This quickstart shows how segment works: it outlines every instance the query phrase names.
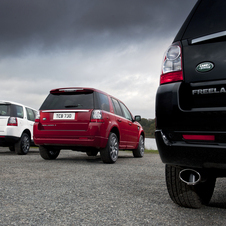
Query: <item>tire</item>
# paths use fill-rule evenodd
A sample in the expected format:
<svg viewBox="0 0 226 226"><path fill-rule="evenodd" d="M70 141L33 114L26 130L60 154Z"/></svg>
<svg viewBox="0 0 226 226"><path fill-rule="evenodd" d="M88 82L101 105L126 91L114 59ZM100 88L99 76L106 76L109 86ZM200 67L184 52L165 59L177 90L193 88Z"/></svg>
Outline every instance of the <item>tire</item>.
<svg viewBox="0 0 226 226"><path fill-rule="evenodd" d="M137 149L134 149L133 152L133 156L137 158L140 158L144 156L144 140L143 135L140 135L139 142Z"/></svg>
<svg viewBox="0 0 226 226"><path fill-rule="evenodd" d="M15 145L15 153L19 155L25 155L29 152L31 140L30 141L30 137L27 133L23 133L20 139Z"/></svg>
<svg viewBox="0 0 226 226"><path fill-rule="evenodd" d="M52 147L48 147L48 148L44 146L39 146L39 151L42 158L46 160L53 160L57 158L60 153L60 150L56 148Z"/></svg>
<svg viewBox="0 0 226 226"><path fill-rule="evenodd" d="M179 205L179 206L191 208L201 208L202 205L207 205L209 202L212 196L214 190L216 179L215 177L211 177L211 176L206 180L195 185L188 185L180 180L179 175L179 171L183 170L178 167L167 165L166 164L165 169L166 183L169 195L173 202Z"/></svg>
<svg viewBox="0 0 226 226"><path fill-rule="evenodd" d="M119 147L118 138L115 133L110 133L106 147L100 151L101 158L104 163L115 163L117 161L118 157Z"/></svg>

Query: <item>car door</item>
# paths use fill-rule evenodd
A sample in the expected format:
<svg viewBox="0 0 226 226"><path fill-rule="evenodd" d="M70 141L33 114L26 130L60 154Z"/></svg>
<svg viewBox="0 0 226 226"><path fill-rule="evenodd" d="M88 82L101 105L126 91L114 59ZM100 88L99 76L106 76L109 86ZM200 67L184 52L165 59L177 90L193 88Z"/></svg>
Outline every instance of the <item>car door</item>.
<svg viewBox="0 0 226 226"><path fill-rule="evenodd" d="M33 141L33 126L35 121L36 113L31 109L26 107L27 118L28 122L27 120L28 129L30 130L31 134L31 138Z"/></svg>
<svg viewBox="0 0 226 226"><path fill-rule="evenodd" d="M120 138L120 148L123 149L127 147L127 120L123 117L123 113L119 103L117 99L111 98L112 103L115 115L115 118L119 128Z"/></svg>
<svg viewBox="0 0 226 226"><path fill-rule="evenodd" d="M13 103L13 117L16 117L17 119L17 130L15 130L15 135L19 137L21 136L23 132L26 128L25 119L24 121L25 113L25 109L24 107L19 105L14 105Z"/></svg>
<svg viewBox="0 0 226 226"><path fill-rule="evenodd" d="M125 127L124 129L126 134L127 146L128 149L135 148L136 145L138 140L139 132L138 126L133 120L133 118L130 112L125 105L121 102L119 102L124 116L125 118Z"/></svg>

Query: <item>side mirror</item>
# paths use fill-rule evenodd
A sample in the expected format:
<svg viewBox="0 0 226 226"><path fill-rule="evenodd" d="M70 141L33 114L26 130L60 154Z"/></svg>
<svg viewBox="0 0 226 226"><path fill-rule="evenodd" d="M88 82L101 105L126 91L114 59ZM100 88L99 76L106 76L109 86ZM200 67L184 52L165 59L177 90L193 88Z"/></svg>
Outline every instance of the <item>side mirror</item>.
<svg viewBox="0 0 226 226"><path fill-rule="evenodd" d="M134 118L134 121L138 121L137 122L141 121L141 116L140 115L136 115Z"/></svg>

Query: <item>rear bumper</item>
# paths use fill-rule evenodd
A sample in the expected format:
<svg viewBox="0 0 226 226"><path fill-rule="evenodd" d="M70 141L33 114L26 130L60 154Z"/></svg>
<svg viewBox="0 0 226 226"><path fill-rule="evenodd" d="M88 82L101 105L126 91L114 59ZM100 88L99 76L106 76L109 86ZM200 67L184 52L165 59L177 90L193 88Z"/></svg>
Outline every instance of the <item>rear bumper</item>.
<svg viewBox="0 0 226 226"><path fill-rule="evenodd" d="M34 143L37 145L47 145L63 147L69 147L70 149L74 147L85 147L104 148L107 144L108 139L107 130L105 129L100 129L105 126L104 124L100 123L94 123L89 125L88 130L70 130L66 131L60 130L43 130L39 129L39 125L35 122L33 129Z"/></svg>
<svg viewBox="0 0 226 226"><path fill-rule="evenodd" d="M87 137L68 138L35 138L34 136L34 141L36 145L45 145L69 147L69 148L76 147L94 147L100 149L98 148L103 148L106 146L108 139L103 137L99 137L95 136L96 137L89 137L89 136Z"/></svg>
<svg viewBox="0 0 226 226"><path fill-rule="evenodd" d="M10 136L0 136L0 146L7 147L13 145L19 141L20 137Z"/></svg>
<svg viewBox="0 0 226 226"><path fill-rule="evenodd" d="M192 91L190 90L187 91L185 85L180 82L176 83L172 83L160 86L156 96L156 131L155 133L157 146L163 163L185 167L198 168L221 169L226 170L226 110L212 107L213 108L193 108L189 109L189 106L193 106L190 98L186 99L186 94ZM189 141L184 139L182 135L210 135L215 137L214 141Z"/></svg>
<svg viewBox="0 0 226 226"><path fill-rule="evenodd" d="M155 135L156 137L156 141L159 152L161 158L163 163L167 164L176 165L184 167L197 168L204 168L221 169L226 170L226 143L217 143L219 142L211 143L189 143L183 140L177 141L172 141L166 136L164 134L161 130L156 130Z"/></svg>

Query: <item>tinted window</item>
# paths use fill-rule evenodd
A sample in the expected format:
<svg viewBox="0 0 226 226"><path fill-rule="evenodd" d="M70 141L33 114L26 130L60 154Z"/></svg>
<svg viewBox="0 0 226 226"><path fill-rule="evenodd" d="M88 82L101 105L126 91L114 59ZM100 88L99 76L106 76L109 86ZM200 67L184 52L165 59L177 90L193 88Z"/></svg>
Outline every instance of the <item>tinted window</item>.
<svg viewBox="0 0 226 226"><path fill-rule="evenodd" d="M67 93L65 94L49 94L48 96L40 108L40 110L60 109L92 109L94 108L93 93Z"/></svg>
<svg viewBox="0 0 226 226"><path fill-rule="evenodd" d="M224 0L213 0L205 1L203 0L198 7L194 15L191 20L189 25L185 33L183 38L187 39L191 38L204 36L210 34L226 30L226 1Z"/></svg>
<svg viewBox="0 0 226 226"><path fill-rule="evenodd" d="M99 101L99 107L102 111L103 110L110 112L110 109L108 97L107 95L101 93L97 93L97 94Z"/></svg>
<svg viewBox="0 0 226 226"><path fill-rule="evenodd" d="M113 98L112 97L112 101L115 114L122 116L123 116L123 114L119 104L118 101Z"/></svg>
<svg viewBox="0 0 226 226"><path fill-rule="evenodd" d="M1 104L0 107L0 116L10 116L10 106L12 105Z"/></svg>
<svg viewBox="0 0 226 226"><path fill-rule="evenodd" d="M133 118L132 117L129 111L124 104L120 102L121 107L124 114L124 117L127 119L132 121Z"/></svg>
<svg viewBox="0 0 226 226"><path fill-rule="evenodd" d="M27 119L31 121L35 121L35 113L32 109L26 108L27 114Z"/></svg>
<svg viewBox="0 0 226 226"><path fill-rule="evenodd" d="M15 117L23 118L24 116L23 107L21 106L15 105L16 114Z"/></svg>

